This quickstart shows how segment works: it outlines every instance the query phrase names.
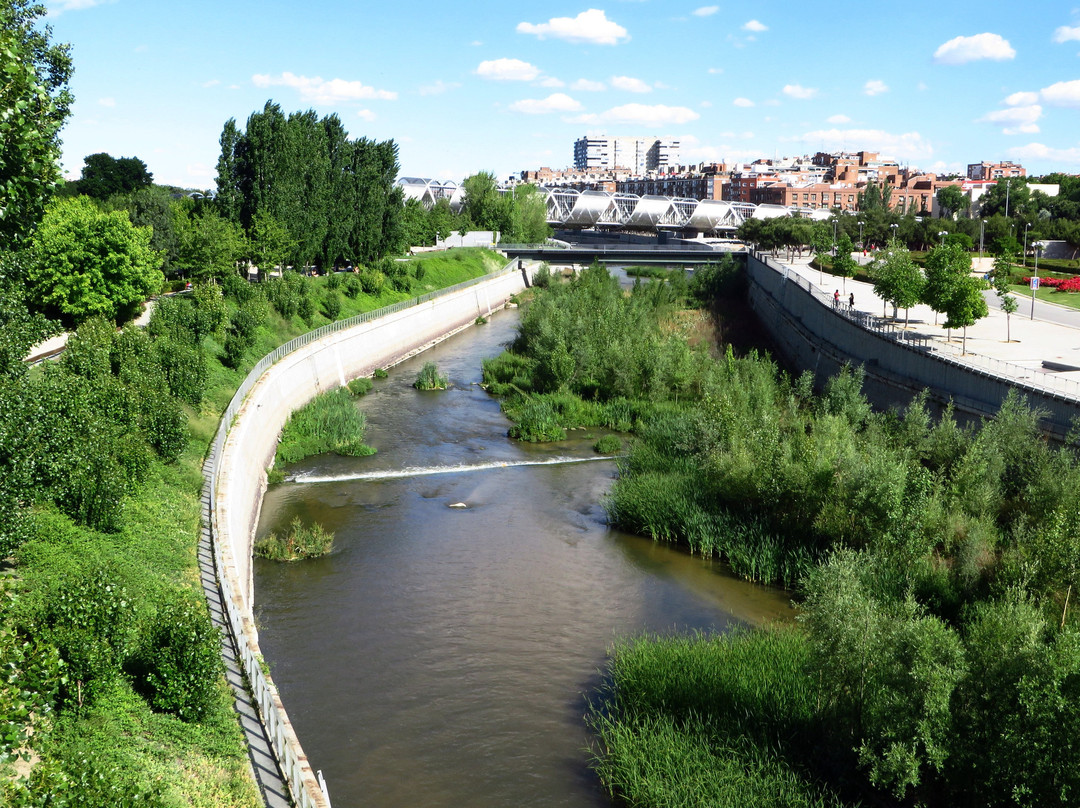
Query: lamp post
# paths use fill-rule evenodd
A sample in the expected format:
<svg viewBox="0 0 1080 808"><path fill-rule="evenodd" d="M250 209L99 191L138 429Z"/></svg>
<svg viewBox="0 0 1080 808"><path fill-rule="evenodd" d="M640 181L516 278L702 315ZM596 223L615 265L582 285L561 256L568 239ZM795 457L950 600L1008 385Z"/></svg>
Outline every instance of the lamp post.
<svg viewBox="0 0 1080 808"><path fill-rule="evenodd" d="M944 242L944 238L948 231L939 231L938 236L939 234L940 243L943 247Z"/></svg>
<svg viewBox="0 0 1080 808"><path fill-rule="evenodd" d="M1035 297L1038 286L1038 259L1041 246L1039 242L1034 242L1033 247L1035 251L1035 268L1032 282L1031 295L1032 299L1031 306L1031 310L1029 319L1033 319Z"/></svg>
<svg viewBox="0 0 1080 808"><path fill-rule="evenodd" d="M889 226L892 232L892 239L895 241L897 238L897 233L899 225L896 223L894 223Z"/></svg>
<svg viewBox="0 0 1080 808"><path fill-rule="evenodd" d="M1022 260L1022 266L1026 267L1026 256L1027 242L1028 232L1032 224L1028 223L1025 225L1024 238L1024 244Z"/></svg>
<svg viewBox="0 0 1080 808"><path fill-rule="evenodd" d="M859 236L860 248L865 249L863 246L863 228L864 222L861 220L858 221L859 229Z"/></svg>
<svg viewBox="0 0 1080 808"><path fill-rule="evenodd" d="M980 257L983 257L984 245L984 235L986 220L982 219L980 227Z"/></svg>

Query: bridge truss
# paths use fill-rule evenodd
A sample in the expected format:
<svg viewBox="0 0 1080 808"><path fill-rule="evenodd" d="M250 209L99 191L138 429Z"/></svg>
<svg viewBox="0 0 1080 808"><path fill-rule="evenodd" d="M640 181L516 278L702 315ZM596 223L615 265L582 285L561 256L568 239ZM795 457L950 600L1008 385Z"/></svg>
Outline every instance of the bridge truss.
<svg viewBox="0 0 1080 808"><path fill-rule="evenodd" d="M573 228L594 228L695 231L703 233L731 233L750 217L760 219L791 215L802 215L800 211L781 206L707 200L699 200L592 190L579 191L572 189L541 186L539 190L545 195L548 223L558 227ZM464 202L463 187L455 183L419 178L402 178L397 182L402 188L406 199L414 198L430 209L438 199L446 198L454 211L460 210Z"/></svg>

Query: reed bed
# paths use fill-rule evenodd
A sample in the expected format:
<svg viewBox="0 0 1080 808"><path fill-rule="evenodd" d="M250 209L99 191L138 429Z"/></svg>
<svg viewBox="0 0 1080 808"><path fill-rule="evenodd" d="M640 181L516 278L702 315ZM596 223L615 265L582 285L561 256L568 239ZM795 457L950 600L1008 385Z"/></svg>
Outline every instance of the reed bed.
<svg viewBox="0 0 1080 808"><path fill-rule="evenodd" d="M294 463L307 457L329 452L347 456L366 456L374 453L375 449L363 443L366 426L366 416L358 408L352 393L347 388L340 388L320 395L291 415L283 430L276 454L275 465Z"/></svg>
<svg viewBox="0 0 1080 808"><path fill-rule="evenodd" d="M280 535L274 532L255 542L253 549L255 555L274 561L293 561L319 557L331 551L335 538L334 533L326 530L317 523L307 526L302 523L298 516L290 524L287 531Z"/></svg>

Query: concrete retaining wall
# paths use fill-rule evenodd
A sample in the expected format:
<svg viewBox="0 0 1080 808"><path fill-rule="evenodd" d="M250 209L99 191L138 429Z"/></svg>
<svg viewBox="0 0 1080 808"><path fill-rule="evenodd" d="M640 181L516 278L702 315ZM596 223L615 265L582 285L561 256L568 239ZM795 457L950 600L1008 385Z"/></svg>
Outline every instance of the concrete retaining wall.
<svg viewBox="0 0 1080 808"><path fill-rule="evenodd" d="M252 546L266 483L266 470L273 457L279 434L290 413L320 393L345 385L347 381L395 363L439 341L499 307L526 286L525 272L515 260L501 274L400 304L304 335L264 358L243 383L226 412L208 462L209 500L216 571L226 616L256 702L294 803L302 808L328 808L329 802L300 747L275 687L262 670L257 631L252 615Z"/></svg>
<svg viewBox="0 0 1080 808"><path fill-rule="evenodd" d="M865 392L870 400L879 406L908 403L912 395L926 389L941 403L952 401L957 411L976 418L994 416L1010 390L1016 389L1025 395L1030 405L1048 412L1042 427L1060 439L1068 433L1073 418L1080 415L1080 403L1074 398L1033 387L963 363L955 358L931 352L926 348L909 345L897 338L901 332L877 333L836 311L827 296L794 273L787 273L783 265L760 253L747 256L750 305L776 341L786 359L796 370L811 370L819 380L837 373L845 363L864 366L866 376Z"/></svg>

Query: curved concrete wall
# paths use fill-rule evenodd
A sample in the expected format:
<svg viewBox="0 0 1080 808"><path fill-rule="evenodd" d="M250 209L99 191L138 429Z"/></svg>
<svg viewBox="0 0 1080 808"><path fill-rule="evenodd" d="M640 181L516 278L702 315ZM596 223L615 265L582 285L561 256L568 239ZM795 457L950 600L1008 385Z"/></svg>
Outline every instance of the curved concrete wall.
<svg viewBox="0 0 1080 808"><path fill-rule="evenodd" d="M845 363L864 366L866 377L865 393L876 405L906 404L912 395L927 388L942 403L952 401L957 411L975 418L994 416L1010 390L1016 389L1026 397L1030 405L1048 412L1041 426L1056 437L1065 438L1073 418L1080 415L1080 403L1074 398L997 375L954 358L909 345L891 335L870 330L836 312L826 300L828 296L805 285L807 281L786 274L783 267L763 255L747 256L747 272L750 282L749 303L782 350L786 359L798 370L812 370L820 380L839 371Z"/></svg>
<svg viewBox="0 0 1080 808"><path fill-rule="evenodd" d="M212 452L210 506L215 563L226 616L266 729L296 805L306 808L328 808L330 803L308 764L276 690L262 670L257 631L252 615L252 546L266 483L266 470L274 455L279 434L290 413L320 393L345 385L347 381L395 363L439 341L505 304L510 296L526 288L525 271L508 270L491 278L456 289L435 293L416 303L399 304L385 313L348 328L335 325L302 337L265 358L241 387L225 415Z"/></svg>

